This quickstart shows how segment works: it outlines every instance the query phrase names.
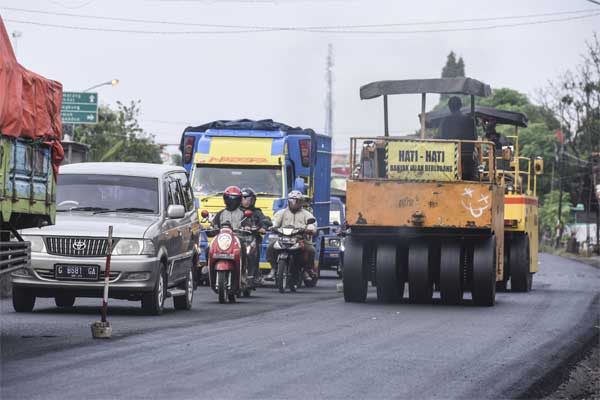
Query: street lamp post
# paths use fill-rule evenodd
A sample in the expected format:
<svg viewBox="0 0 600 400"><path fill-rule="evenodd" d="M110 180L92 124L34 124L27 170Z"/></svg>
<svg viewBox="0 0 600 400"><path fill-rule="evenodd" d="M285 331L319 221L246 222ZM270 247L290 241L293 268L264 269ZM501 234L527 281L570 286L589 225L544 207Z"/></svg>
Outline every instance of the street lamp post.
<svg viewBox="0 0 600 400"><path fill-rule="evenodd" d="M112 79L112 80L98 84L94 85L82 91L84 92L88 92L93 89L103 86L108 85L114 86L118 85L119 81L118 79Z"/></svg>

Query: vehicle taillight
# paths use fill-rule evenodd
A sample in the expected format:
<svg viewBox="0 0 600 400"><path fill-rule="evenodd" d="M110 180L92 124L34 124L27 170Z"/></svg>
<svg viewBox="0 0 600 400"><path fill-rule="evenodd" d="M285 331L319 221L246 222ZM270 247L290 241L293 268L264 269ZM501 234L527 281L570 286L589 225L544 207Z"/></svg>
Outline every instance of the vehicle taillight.
<svg viewBox="0 0 600 400"><path fill-rule="evenodd" d="M193 151L195 140L195 138L190 136L191 137L186 137L184 144L184 148L183 163L186 164L190 163L192 161Z"/></svg>
<svg viewBox="0 0 600 400"><path fill-rule="evenodd" d="M311 143L310 139L305 139L299 141L301 157L302 165L307 168L310 164L310 147Z"/></svg>

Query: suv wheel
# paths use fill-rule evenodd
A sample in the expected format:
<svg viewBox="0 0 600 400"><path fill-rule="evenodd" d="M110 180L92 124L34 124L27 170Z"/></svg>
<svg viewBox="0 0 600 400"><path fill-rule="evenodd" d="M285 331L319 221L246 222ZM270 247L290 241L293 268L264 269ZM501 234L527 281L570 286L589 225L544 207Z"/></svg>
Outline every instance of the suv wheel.
<svg viewBox="0 0 600 400"><path fill-rule="evenodd" d="M159 272L156 283L153 290L149 293L145 293L142 298L142 308L144 312L150 315L158 315L162 314L164 307L164 303L166 295L167 289L167 279L165 269L165 265L161 264L160 272Z"/></svg>
<svg viewBox="0 0 600 400"><path fill-rule="evenodd" d="M188 270L187 274L183 289L185 290L185 295L173 297L174 307L177 310L189 310L192 308L194 288L195 285L194 280L194 272L193 267Z"/></svg>
<svg viewBox="0 0 600 400"><path fill-rule="evenodd" d="M16 287L12 287L12 295L13 307L16 312L31 312L35 306L36 296L29 290L24 288Z"/></svg>
<svg viewBox="0 0 600 400"><path fill-rule="evenodd" d="M57 307L71 307L74 305L75 301L75 296L70 295L66 294L61 294L63 295L59 295L55 296L55 303Z"/></svg>

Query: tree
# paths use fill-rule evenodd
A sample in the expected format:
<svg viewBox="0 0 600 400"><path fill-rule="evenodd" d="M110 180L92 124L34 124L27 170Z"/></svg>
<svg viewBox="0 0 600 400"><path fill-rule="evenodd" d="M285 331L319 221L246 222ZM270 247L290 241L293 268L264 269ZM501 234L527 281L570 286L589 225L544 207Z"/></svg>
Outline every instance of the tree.
<svg viewBox="0 0 600 400"><path fill-rule="evenodd" d="M548 232L553 235L558 224L559 190L555 190L545 194L544 199L543 206L540 207L539 212L539 221L542 232ZM570 224L573 220L571 211L572 205L570 201L570 193L563 193L563 200L562 204L561 217L563 225Z"/></svg>
<svg viewBox="0 0 600 400"><path fill-rule="evenodd" d="M180 154L172 154L171 157L171 163L174 165L179 166L183 166L182 155Z"/></svg>
<svg viewBox="0 0 600 400"><path fill-rule="evenodd" d="M101 162L112 161L162 163L161 155L161 146L154 142L154 136L147 133L140 127L138 121L140 101L131 101L129 106L117 101L117 111L113 110L108 106L100 106L98 112L98 123L94 125L88 125L78 126L74 132L74 140L90 146L88 160Z"/></svg>
<svg viewBox="0 0 600 400"><path fill-rule="evenodd" d="M452 51L448 54L446 63L442 70L441 77L446 78L465 77L465 65L461 56L457 62L455 53ZM440 101L447 100L450 96L446 94L442 94L440 97Z"/></svg>

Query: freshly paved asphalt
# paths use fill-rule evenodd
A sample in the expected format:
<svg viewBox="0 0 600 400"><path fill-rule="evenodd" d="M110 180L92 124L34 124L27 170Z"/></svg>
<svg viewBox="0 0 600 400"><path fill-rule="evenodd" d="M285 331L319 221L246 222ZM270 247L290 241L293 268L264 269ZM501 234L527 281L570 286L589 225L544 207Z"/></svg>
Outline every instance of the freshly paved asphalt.
<svg viewBox="0 0 600 400"><path fill-rule="evenodd" d="M0 399L56 399L161 398L178 399L207 398L345 398L507 398L519 396L534 382L559 365L583 342L596 335L600 325L600 269L549 255L541 255L540 271L534 278L533 292L527 293L498 293L496 307L478 308L467 303L461 306L397 304L378 304L372 289L367 304L347 304L335 289L336 279L322 279L317 288L304 289L299 293L281 295L271 288L259 289L254 297L233 305L221 305L216 302L216 295L203 286L195 292L194 308L190 311L168 311L161 317L143 316L137 303L112 300L109 317L114 330L112 340L100 341L91 339L89 324L98 319L96 299L78 300L74 309L57 309L51 299L39 299L33 314L15 314L9 300L0 300L1 332Z"/></svg>

